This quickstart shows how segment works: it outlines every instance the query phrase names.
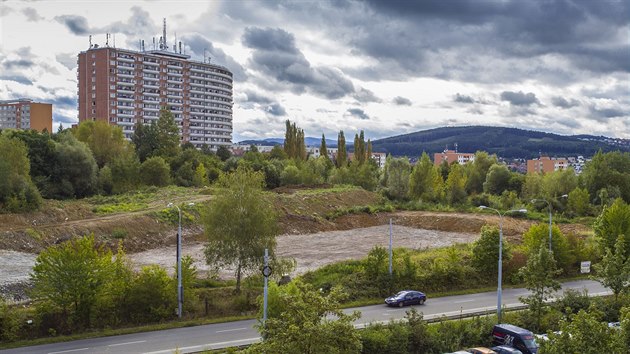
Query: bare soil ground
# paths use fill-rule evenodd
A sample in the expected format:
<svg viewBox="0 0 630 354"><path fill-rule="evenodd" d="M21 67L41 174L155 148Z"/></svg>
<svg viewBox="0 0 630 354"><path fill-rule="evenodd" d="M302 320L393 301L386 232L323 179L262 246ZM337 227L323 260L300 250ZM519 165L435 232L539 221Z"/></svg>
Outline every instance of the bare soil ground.
<svg viewBox="0 0 630 354"><path fill-rule="evenodd" d="M387 246L389 238L389 219L393 221L394 246L414 248L438 247L474 241L485 224L498 225L500 219L494 214L409 211L371 214L364 213L344 215L329 221L329 215L345 208L378 204L381 200L380 195L359 189L310 190L301 188L283 188L275 193L275 205L280 214L280 225L283 235L278 238L277 255L295 258L298 263L297 274L340 260L362 258L376 245ZM100 216L93 213L91 205L84 201L46 201L47 205L42 211L28 214L0 214L0 294L10 292L13 284L23 284L31 271L36 254L48 246L77 236L94 233L97 239L114 247L119 240L111 236L114 229L124 229L128 234L122 239L127 252L138 267L148 264L161 264L171 271L175 261L175 246L176 226L162 222L151 216L151 212L164 208L168 200L205 202L213 196L196 194L167 199L157 199L149 203L145 210ZM189 225L184 228L184 254L190 254L196 261L197 267L203 272L208 270L203 259L203 231L201 225ZM504 235L512 242L520 243L522 234L535 222L529 220L505 217L503 221ZM581 235L589 232L589 227L577 224L560 224L561 231ZM219 275L229 277L233 271L225 268Z"/></svg>

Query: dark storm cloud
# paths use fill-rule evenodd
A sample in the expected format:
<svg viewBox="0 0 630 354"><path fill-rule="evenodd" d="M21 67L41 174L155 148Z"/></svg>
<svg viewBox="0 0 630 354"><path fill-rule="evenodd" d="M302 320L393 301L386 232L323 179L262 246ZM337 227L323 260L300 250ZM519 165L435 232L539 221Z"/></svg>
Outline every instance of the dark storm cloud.
<svg viewBox="0 0 630 354"><path fill-rule="evenodd" d="M621 117L630 115L630 113L618 108L602 108L590 107L590 111L593 116L599 121L605 119Z"/></svg>
<svg viewBox="0 0 630 354"><path fill-rule="evenodd" d="M133 6L131 9L131 13L127 21L117 21L101 29L95 29L96 32L101 32L122 33L133 37L136 43L139 36L140 38L154 34L160 27L153 22L149 12L137 6Z"/></svg>
<svg viewBox="0 0 630 354"><path fill-rule="evenodd" d="M363 120L368 120L371 118L361 109L355 108L351 108L347 110L347 114L356 118Z"/></svg>
<svg viewBox="0 0 630 354"><path fill-rule="evenodd" d="M31 60L29 59L19 59L17 60L6 60L2 62L2 66L7 70L18 69L26 69L30 68L36 64Z"/></svg>
<svg viewBox="0 0 630 354"><path fill-rule="evenodd" d="M277 103L273 103L267 107L266 112L274 116L284 116L286 115L286 111L284 107Z"/></svg>
<svg viewBox="0 0 630 354"><path fill-rule="evenodd" d="M88 34L90 29L86 18L82 16L76 15L62 15L60 16L56 16L55 19L58 22L65 25L73 34L78 35L83 35Z"/></svg>
<svg viewBox="0 0 630 354"><path fill-rule="evenodd" d="M253 91L244 91L247 96L247 102L263 104L269 104L273 102L274 101L270 98L261 94L257 93Z"/></svg>
<svg viewBox="0 0 630 354"><path fill-rule="evenodd" d="M534 93L524 93L521 91L517 92L509 91L503 91L500 96L502 101L508 101L511 105L518 106L529 106L535 104L540 104L539 100L536 97Z"/></svg>
<svg viewBox="0 0 630 354"><path fill-rule="evenodd" d="M572 99L568 100L563 97L559 96L555 96L557 97L552 97L552 104L557 107L559 107L565 109L571 108L577 106L579 106L579 101Z"/></svg>
<svg viewBox="0 0 630 354"><path fill-rule="evenodd" d="M59 97L55 97L52 101L53 105L55 108L66 109L71 109L76 108L77 104L77 97L75 96L61 96Z"/></svg>
<svg viewBox="0 0 630 354"><path fill-rule="evenodd" d="M21 84L28 85L32 85L33 83L31 80L21 75L0 75L0 80L4 80L17 82Z"/></svg>
<svg viewBox="0 0 630 354"><path fill-rule="evenodd" d="M378 97L371 91L367 89L361 87L358 91L353 94L353 97L358 101L362 103L367 103L374 102L379 103L383 101Z"/></svg>
<svg viewBox="0 0 630 354"><path fill-rule="evenodd" d="M401 106L410 106L412 105L412 101L409 99L404 97L398 96L397 96L393 99L393 103L396 105Z"/></svg>
<svg viewBox="0 0 630 354"><path fill-rule="evenodd" d="M405 80L410 76L425 76L474 82L509 82L529 77L556 85L561 85L601 73L630 72L630 52L627 48L627 36L625 28L630 22L630 16L619 15L630 13L630 1L522 1L518 0L496 1L457 0L447 1L408 1L404 0L386 1L370 0L365 3L343 2L348 20L346 26L332 25L337 19L330 20L336 38L348 38L347 43L353 53L377 59L377 63L358 69L354 68L345 72L366 80ZM492 61L502 62L513 61L515 65L491 65ZM563 60L569 65L559 65Z"/></svg>
<svg viewBox="0 0 630 354"><path fill-rule="evenodd" d="M293 35L281 29L247 27L242 37L242 44L254 50L250 61L251 68L264 74L269 80L273 80L285 86L295 94L300 94L307 92L330 99L337 99L356 92L351 81L344 77L343 73L339 69L328 67L312 67L301 51L296 46L295 39Z"/></svg>
<svg viewBox="0 0 630 354"><path fill-rule="evenodd" d="M77 122L77 118L75 117L68 116L64 114L58 113L54 113L53 116L53 121L56 122L63 123L61 124L66 124L66 127L69 127L68 124L73 124Z"/></svg>
<svg viewBox="0 0 630 354"><path fill-rule="evenodd" d="M23 9L22 12L26 17L29 22L36 22L44 19L43 17L39 15L37 11L33 8L28 7Z"/></svg>
<svg viewBox="0 0 630 354"><path fill-rule="evenodd" d="M75 53L60 53L55 56L56 61L58 62L67 68L67 69L72 70L77 67L77 54Z"/></svg>
<svg viewBox="0 0 630 354"><path fill-rule="evenodd" d="M225 66L233 73L234 81L243 82L247 80L247 75L244 68L230 56L226 54L223 50L214 46L212 42L211 42L202 35L197 33L190 34L186 34L182 36L182 40L184 43L197 57L202 58L204 57L204 51L206 56L210 57L211 62Z"/></svg>
<svg viewBox="0 0 630 354"><path fill-rule="evenodd" d="M475 100L470 96L457 93L456 94L453 98L453 100L454 102L470 104L475 103Z"/></svg>

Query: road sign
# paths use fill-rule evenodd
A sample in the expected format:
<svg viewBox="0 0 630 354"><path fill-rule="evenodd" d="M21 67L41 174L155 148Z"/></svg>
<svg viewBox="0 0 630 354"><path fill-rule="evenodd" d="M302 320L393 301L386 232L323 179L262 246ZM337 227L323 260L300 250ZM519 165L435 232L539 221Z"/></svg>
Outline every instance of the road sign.
<svg viewBox="0 0 630 354"><path fill-rule="evenodd" d="M590 273L591 262L589 261L585 261L581 262L581 272L582 274L586 273Z"/></svg>
<svg viewBox="0 0 630 354"><path fill-rule="evenodd" d="M264 266L262 270L262 272L263 276L267 278L268 277L272 274L272 270L270 266Z"/></svg>

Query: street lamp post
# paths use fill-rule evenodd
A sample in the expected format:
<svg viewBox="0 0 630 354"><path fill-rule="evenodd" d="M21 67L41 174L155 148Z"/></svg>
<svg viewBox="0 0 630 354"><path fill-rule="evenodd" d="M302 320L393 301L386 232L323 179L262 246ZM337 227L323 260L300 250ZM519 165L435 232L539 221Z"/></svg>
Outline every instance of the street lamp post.
<svg viewBox="0 0 630 354"><path fill-rule="evenodd" d="M177 242L177 249L176 253L177 265L177 287L178 305L178 309L177 313L179 318L181 319L183 312L183 297L182 274L182 268L181 264L182 256L182 226L181 228L182 213L180 207L172 203L168 203L167 208L176 207L178 211L179 219L178 223ZM195 203L188 203L189 206L193 206Z"/></svg>
<svg viewBox="0 0 630 354"><path fill-rule="evenodd" d="M530 203L543 202L547 203L548 208L549 220L549 225L548 229L549 233L549 251L552 252L552 205L548 200L544 199L532 199ZM565 198L569 196L565 194L561 196L561 198Z"/></svg>
<svg viewBox="0 0 630 354"><path fill-rule="evenodd" d="M499 248L498 271L498 276L497 299L497 311L498 323L501 323L502 292L502 243L503 239L502 224L502 219L505 214L514 212L525 213L528 211L525 209L521 209L509 210L502 213L499 210L482 205L478 207L481 209L486 209L494 211L499 215L500 219Z"/></svg>

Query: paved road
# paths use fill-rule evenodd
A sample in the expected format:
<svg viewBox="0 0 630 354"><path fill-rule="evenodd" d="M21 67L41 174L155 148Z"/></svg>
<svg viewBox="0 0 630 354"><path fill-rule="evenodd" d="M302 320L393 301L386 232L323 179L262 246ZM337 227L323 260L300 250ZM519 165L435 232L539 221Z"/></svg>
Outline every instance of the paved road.
<svg viewBox="0 0 630 354"><path fill-rule="evenodd" d="M255 329L256 320L240 321L133 334L81 340L69 342L27 347L0 351L3 354L16 353L27 354L57 354L70 353L74 354L95 353L133 353L170 354L177 350L181 353L186 353L255 343L261 339ZM415 306L418 311L423 313L425 320L443 316L452 316L496 309L496 292L474 294L428 299L425 305ZM359 328L374 322L387 322L405 317L406 308L389 308L383 305L374 305L345 310L349 312L360 311L363 315L354 325ZM587 289L590 295L602 295L611 293L597 282L587 280L564 283L562 289ZM525 289L504 289L503 294L504 307L513 307L522 305L517 299L529 292Z"/></svg>

